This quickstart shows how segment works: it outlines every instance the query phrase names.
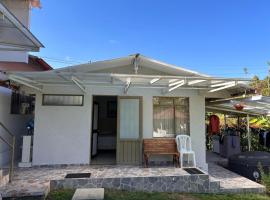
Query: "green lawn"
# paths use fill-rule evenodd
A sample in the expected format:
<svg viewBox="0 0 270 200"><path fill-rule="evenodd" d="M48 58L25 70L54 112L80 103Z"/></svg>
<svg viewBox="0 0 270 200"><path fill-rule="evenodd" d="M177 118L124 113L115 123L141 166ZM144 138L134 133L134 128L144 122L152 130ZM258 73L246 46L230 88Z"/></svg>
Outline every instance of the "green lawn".
<svg viewBox="0 0 270 200"><path fill-rule="evenodd" d="M173 193L160 193L156 192L152 193L140 192L129 192L125 191L109 190L105 190L105 200L270 200L270 197L266 195L252 194L230 194L226 195L202 194L193 194ZM47 200L68 200L72 198L74 191L75 190L55 190L57 191L53 191L48 195Z"/></svg>

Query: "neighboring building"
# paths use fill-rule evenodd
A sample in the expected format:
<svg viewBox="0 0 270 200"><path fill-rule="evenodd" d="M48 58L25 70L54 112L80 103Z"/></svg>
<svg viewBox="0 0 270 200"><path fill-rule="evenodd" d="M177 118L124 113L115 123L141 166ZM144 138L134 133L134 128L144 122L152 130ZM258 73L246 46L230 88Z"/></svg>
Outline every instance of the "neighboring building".
<svg viewBox="0 0 270 200"><path fill-rule="evenodd" d="M205 102L207 98L226 98L236 94L242 94L250 88L246 85L246 79L218 78L212 77L136 54L121 58L90 63L42 72L6 73L6 79L25 86L21 88L27 93L36 94L35 111L35 124L33 146L33 165L78 164L142 164L142 142L143 138L167 137L174 137L178 134L187 134L191 136L193 149L196 154L197 165L204 170L208 169L206 160L205 125L205 115L206 109ZM152 157L152 161L165 161L171 158L164 156Z"/></svg>
<svg viewBox="0 0 270 200"><path fill-rule="evenodd" d="M38 51L43 46L29 30L30 26L30 21L31 5L35 1L25 0L0 0L0 72L21 71L44 71L53 69L41 58L27 54L32 51ZM18 158L20 154L21 136L27 134L26 126L27 122L33 117L30 107L34 104L34 98L30 96L30 97L19 92L19 87L10 83L9 81L5 81L1 75L0 77L0 122L4 124L12 133L16 135L16 157ZM10 148L0 139L0 167L6 165L9 159ZM0 136L9 141L11 139L0 125Z"/></svg>

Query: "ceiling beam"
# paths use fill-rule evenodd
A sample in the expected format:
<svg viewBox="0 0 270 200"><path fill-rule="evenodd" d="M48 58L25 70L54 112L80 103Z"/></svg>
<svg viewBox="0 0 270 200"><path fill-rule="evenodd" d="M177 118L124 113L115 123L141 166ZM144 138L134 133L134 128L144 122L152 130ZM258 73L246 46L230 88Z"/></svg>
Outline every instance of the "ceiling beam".
<svg viewBox="0 0 270 200"><path fill-rule="evenodd" d="M31 84L33 84L32 82L28 82L18 77L15 77L11 75L9 75L8 78L13 81L18 83L29 87L39 91L42 91L42 87L36 86Z"/></svg>
<svg viewBox="0 0 270 200"><path fill-rule="evenodd" d="M176 89L184 85L185 85L186 81L184 80L179 80L181 81L177 81L168 85L170 86L164 90L163 91L164 95L165 94L169 92L171 92ZM174 87L171 87L172 86Z"/></svg>
<svg viewBox="0 0 270 200"><path fill-rule="evenodd" d="M192 81L188 81L187 85L192 85L196 84L207 81L208 80L190 80Z"/></svg>
<svg viewBox="0 0 270 200"><path fill-rule="evenodd" d="M82 81L77 78L73 76L72 75L71 79L74 84L84 93L86 93L86 91L85 87L82 82Z"/></svg>
<svg viewBox="0 0 270 200"><path fill-rule="evenodd" d="M28 82L36 84L40 84L40 83L34 80L27 78L15 75L11 74L10 76L9 74L9 78L13 78L22 80Z"/></svg>
<svg viewBox="0 0 270 200"><path fill-rule="evenodd" d="M230 88L236 86L236 83L235 82L229 85L224 85L226 86L216 88L208 91L210 93L216 92L219 91Z"/></svg>
<svg viewBox="0 0 270 200"><path fill-rule="evenodd" d="M228 85L233 84L236 82L234 81L228 81L230 82L226 82L215 84L213 84L209 87L217 87L224 86Z"/></svg>
<svg viewBox="0 0 270 200"><path fill-rule="evenodd" d="M168 89L168 92L170 92L184 85L185 84L185 80L182 80L179 82L180 83Z"/></svg>
<svg viewBox="0 0 270 200"><path fill-rule="evenodd" d="M177 80L177 81L169 83L169 87L170 87L181 84L186 81L182 80Z"/></svg>
<svg viewBox="0 0 270 200"><path fill-rule="evenodd" d="M155 78L151 80L150 83L151 84L153 84L160 80L162 78Z"/></svg>

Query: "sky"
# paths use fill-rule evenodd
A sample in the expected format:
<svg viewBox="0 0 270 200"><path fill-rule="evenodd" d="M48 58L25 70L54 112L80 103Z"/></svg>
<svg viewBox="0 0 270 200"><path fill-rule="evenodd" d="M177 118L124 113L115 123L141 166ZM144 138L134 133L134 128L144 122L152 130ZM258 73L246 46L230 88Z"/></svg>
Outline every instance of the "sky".
<svg viewBox="0 0 270 200"><path fill-rule="evenodd" d="M137 53L172 64L215 76L234 77L251 77L256 74L262 77L267 75L269 67L267 63L270 59L270 0L264 0L155 0L78 0L74 1L54 0L42 0L42 9L32 9L31 20L31 30L35 35L45 46L37 55L42 57L55 68L82 63L126 56ZM247 74L244 73L244 68L247 68Z"/></svg>

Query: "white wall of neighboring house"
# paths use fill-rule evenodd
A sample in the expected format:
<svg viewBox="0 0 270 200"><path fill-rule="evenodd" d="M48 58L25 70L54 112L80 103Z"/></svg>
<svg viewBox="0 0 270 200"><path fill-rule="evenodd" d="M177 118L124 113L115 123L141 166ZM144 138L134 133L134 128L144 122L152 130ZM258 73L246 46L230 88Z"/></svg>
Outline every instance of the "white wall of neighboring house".
<svg viewBox="0 0 270 200"><path fill-rule="evenodd" d="M27 134L26 127L26 123L30 120L31 116L26 115L22 115L10 114L11 94L11 90L0 86L0 120L12 133L16 135L16 149L15 147L16 154L16 158L19 159L20 153L21 140L21 136ZM10 10L25 27L29 28L29 21L30 15L29 0L2 0L1 2ZM28 63L28 52L18 51L0 51L0 61L19 62L23 62ZM0 140L0 167L1 167L7 164L9 160L9 147ZM0 135L10 141L11 141L6 132L0 127Z"/></svg>
<svg viewBox="0 0 270 200"><path fill-rule="evenodd" d="M26 125L28 121L31 117L28 115L22 115L10 114L11 94L11 90L3 87L0 87L0 122L2 122L12 133L16 135L16 158L20 160L20 154L21 138L22 140L21 135L23 135L27 134ZM0 167L7 165L9 161L9 155L10 149L4 142L0 140ZM9 137L4 129L0 126L0 135L10 142L11 142L11 137Z"/></svg>
<svg viewBox="0 0 270 200"><path fill-rule="evenodd" d="M65 164L84 163L86 164L90 162L90 149L91 139L90 135L91 125L92 95L116 95L123 96L123 88L95 86L87 88L87 94L85 94L85 99L83 107L67 106L42 106L42 94L37 94L36 102L35 121L34 146L33 151L33 165L54 164ZM207 170L205 142L205 97L196 90L176 90L164 96L170 96L189 97L190 105L190 134L192 138L192 144L197 156L197 165L203 169ZM127 95L134 96L143 96L143 138L153 138L153 103L152 101L154 96L162 96L160 89L148 89L130 88ZM42 93L53 94L82 94L76 87L63 87L45 87Z"/></svg>
<svg viewBox="0 0 270 200"><path fill-rule="evenodd" d="M21 62L28 63L28 54L26 52L10 51L1 51L0 49L0 61L13 62Z"/></svg>
<svg viewBox="0 0 270 200"><path fill-rule="evenodd" d="M10 10L25 27L29 28L30 24L30 13L29 0L2 0L1 2ZM22 51L0 51L0 61L17 62L22 62L27 63L28 61L28 52Z"/></svg>

